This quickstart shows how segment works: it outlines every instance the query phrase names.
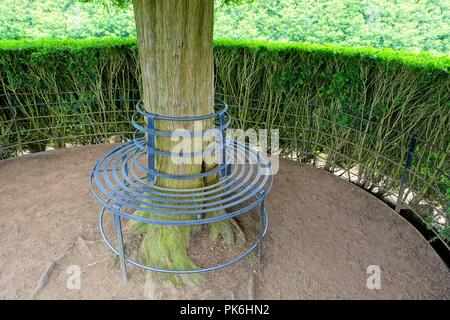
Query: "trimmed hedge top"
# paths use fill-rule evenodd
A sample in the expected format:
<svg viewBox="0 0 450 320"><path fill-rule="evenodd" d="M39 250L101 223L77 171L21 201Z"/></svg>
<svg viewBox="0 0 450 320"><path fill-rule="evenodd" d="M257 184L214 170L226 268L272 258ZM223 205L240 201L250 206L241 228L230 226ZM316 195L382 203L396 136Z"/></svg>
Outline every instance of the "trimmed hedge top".
<svg viewBox="0 0 450 320"><path fill-rule="evenodd" d="M450 71L450 57L445 55L439 56L433 55L429 53L419 53L419 54L389 49L381 49L361 47L348 47L325 44L289 43L264 41L219 39L213 43L216 48L236 49L261 50L280 52L284 53L295 52L317 53L327 55L366 59L389 63L397 63L416 68L427 69L431 71L439 70L448 74ZM95 39L67 40L68 39L54 40L6 40L0 41L0 51L29 51L42 50L46 51L75 50L75 51L88 49L111 48L121 46L127 46L131 48L136 48L137 44L136 39L112 38Z"/></svg>

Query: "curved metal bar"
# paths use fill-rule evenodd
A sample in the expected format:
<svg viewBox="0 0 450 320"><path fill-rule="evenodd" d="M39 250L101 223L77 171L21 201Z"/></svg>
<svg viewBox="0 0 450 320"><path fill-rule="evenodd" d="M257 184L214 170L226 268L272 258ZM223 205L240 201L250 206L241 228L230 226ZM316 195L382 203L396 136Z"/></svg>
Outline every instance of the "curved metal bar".
<svg viewBox="0 0 450 320"><path fill-rule="evenodd" d="M209 153L215 150L216 148L214 143L212 147L208 147L201 151L193 152L185 152L181 155L168 151L164 151L153 148L140 143L141 141L145 141L145 138L136 138L135 134L137 133L135 131L133 134L133 141L138 148L150 154L169 157L186 158L190 158L203 156L205 153ZM226 143L227 144L229 144L229 140L228 138Z"/></svg>
<svg viewBox="0 0 450 320"><path fill-rule="evenodd" d="M197 208L197 210L170 211L151 208L141 207L150 205L149 203L145 203L140 206L131 204L121 200L114 200L115 205L111 206L107 203L114 197L110 197L108 200L104 200L92 187L91 190L96 199L105 207L112 212L129 219L132 219L139 222L170 226L181 226L210 223L225 220L239 215L255 207L261 203L262 198L257 196L257 193L262 191L252 187L253 193L246 196L231 203L226 204L219 207L214 207L205 209L205 204L201 205L191 206ZM130 214L130 213L116 209L119 204L120 207L125 206L137 210L166 215L194 215L210 213L234 207L253 197L256 199L248 205L244 207L222 215L206 218L199 220L192 219L190 220L166 220L146 218ZM264 190L264 194L267 194L271 189L272 181L271 179L268 187ZM180 206L166 206L170 209L179 210ZM200 199L196 199L196 202L201 201Z"/></svg>
<svg viewBox="0 0 450 320"><path fill-rule="evenodd" d="M199 198L203 201L208 201L232 193L247 183L253 171L252 169L238 185L234 182L227 184L222 183L225 179L221 180L220 184L211 185L207 188L213 190L203 191L206 187L194 189L197 191L190 191L191 189L180 189L185 194L180 194L174 193L175 189L169 189L165 188L165 190L170 192L170 202L192 202L192 197L194 196ZM112 171L112 174L116 183L127 192L129 190L131 193L140 192L135 195L144 194L143 198L155 201L163 201L167 199L168 193L166 192L154 191L157 190L157 186L153 184L150 191L148 188L138 186L135 182L145 183L145 176L140 179L131 180L125 172L125 166L122 166L121 172L124 179L128 183L124 184L116 172ZM149 194L151 190L151 195L161 196L164 198L154 198L150 196L145 196L145 194ZM238 177L242 177L245 170L240 170ZM189 200L181 200L173 199L173 197L178 198L189 198ZM136 187L136 189L129 188L130 185ZM133 167L128 170L132 171ZM218 188L213 189L216 185ZM188 191L191 193L186 194ZM241 168L244 166L238 166ZM232 180L230 178L226 180ZM135 158L132 163L136 160ZM209 195L213 194L213 196Z"/></svg>
<svg viewBox="0 0 450 320"><path fill-rule="evenodd" d="M155 136L171 137L173 133L174 132L168 131L161 131L153 129L149 129L139 125L135 119L136 115L139 113L135 111L131 119L132 126L140 132L148 134L151 134ZM232 121L232 119L228 112L224 112L224 115L227 116L227 121L224 125L216 127L215 129L220 131L225 130L231 125ZM210 130L211 129L206 129L208 130L187 131L190 135L192 137L199 137L203 136L204 133ZM190 120L193 121L197 121L195 120Z"/></svg>
<svg viewBox="0 0 450 320"><path fill-rule="evenodd" d="M136 107L136 111L146 117L150 117L155 119L156 120L179 121L194 121L211 119L223 114L228 110L228 106L223 100L219 99L215 99L215 102L217 102L223 105L224 107L220 110L214 113L206 115L200 116L181 117L169 116L164 116L147 112L143 110L140 106L143 102L141 100L137 102Z"/></svg>
<svg viewBox="0 0 450 320"><path fill-rule="evenodd" d="M118 167L118 162L114 163L111 171L115 181L110 181L108 175L108 170L110 166L111 158L105 155L104 159L106 159L105 168L102 172L103 174L103 180L111 191L107 190L99 178L99 174L95 174L96 184L100 190L108 199L112 199L121 205L124 205L131 208L156 213L167 213L153 208L163 208L179 210L189 208L198 208L198 204L194 205L174 206L172 205L166 206L162 204L157 205L143 201L134 199L137 197L146 198L153 201L164 202L178 202L171 199L172 192L177 192L177 189L169 189L168 193L162 194L165 198L156 198L151 196L153 189L144 189L140 194L124 186L117 175ZM253 180L246 179L244 182L249 182L247 186L237 194L228 196L226 200L221 200L207 203L202 205L203 208L219 205L219 207L212 208L211 211L225 209L237 204L236 202L226 203L240 197L240 202L246 201L256 193L262 190L269 178L269 171L262 174L261 169L263 166L260 161L261 157L257 157L258 161L256 174ZM206 197L201 193L195 193L192 202L201 201ZM193 214L199 212L188 212L184 210L173 214ZM120 185L126 190L118 189L114 186L113 182ZM252 189L254 185L258 185L255 192L249 193ZM247 177L251 177L254 171L250 170ZM93 170L99 173L99 165ZM240 183L237 187L243 187L244 183ZM122 158L124 154L120 153L118 158ZM125 150L127 146L122 146L121 150ZM126 192L127 191L132 193L130 197ZM100 160L98 164L100 165L104 162ZM236 187L225 195L237 189ZM132 199L137 204L130 203ZM211 193L218 192L212 189ZM193 193L187 195L192 197ZM149 196L144 196L146 192ZM248 167L252 169L253 165ZM220 195L224 195L223 191ZM146 206L143 210L142 206ZM208 200L213 198L206 198ZM206 209L203 211L210 211Z"/></svg>
<svg viewBox="0 0 450 320"><path fill-rule="evenodd" d="M264 207L263 232L259 236L256 241L241 254L237 257L230 260L224 263L208 267L195 269L191 270L176 270L164 269L146 265L140 263L126 256L124 256L125 261L134 265L141 268L151 271L174 274L183 274L202 273L217 270L231 265L241 260L247 256L256 249L261 242L267 233L268 229L268 214L266 209ZM99 227L101 235L103 239L112 252L119 256L120 256L119 251L114 247L109 239L106 234L103 225L103 219L105 212L105 208L102 208L99 217Z"/></svg>
<svg viewBox="0 0 450 320"><path fill-rule="evenodd" d="M148 183L145 179L146 175L141 178L136 173L134 169L134 165L137 164L137 158L139 157L135 157L130 161L130 165L128 169L131 175L135 180L133 181L130 180L130 176L125 172L125 167L123 166L121 170L122 177L130 184L143 192L147 191L150 187L154 190L154 193L159 195L166 196L168 192L173 192L172 197L184 197L191 196L191 192L201 192L203 196L226 189L230 185L226 185L228 180L224 179L219 180L219 182L213 185L208 185L203 187L184 189L180 189L176 191L173 189L161 187L153 184ZM237 175L237 179L243 178L245 171L243 166L233 166L233 176ZM139 182L142 186L134 183L134 181ZM237 171L239 167L241 170ZM244 178L247 179L248 175Z"/></svg>

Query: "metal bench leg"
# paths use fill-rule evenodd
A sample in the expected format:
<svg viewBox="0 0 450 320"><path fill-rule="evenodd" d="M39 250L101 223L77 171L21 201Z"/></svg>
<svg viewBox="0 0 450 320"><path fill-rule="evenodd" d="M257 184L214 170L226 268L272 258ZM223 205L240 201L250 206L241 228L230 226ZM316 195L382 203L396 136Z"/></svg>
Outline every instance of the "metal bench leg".
<svg viewBox="0 0 450 320"><path fill-rule="evenodd" d="M118 214L114 214L114 221L116 233L118 244L118 248L120 259L120 265L122 278L126 281L128 280L127 274L125 258L124 247L122 230L121 223L121 218Z"/></svg>
<svg viewBox="0 0 450 320"><path fill-rule="evenodd" d="M261 265L262 257L262 248L263 242L262 244L263 239L264 227L265 223L264 218L265 215L264 214L265 207L264 206L264 199L263 199L260 204L260 214L259 221L260 219L259 232L259 236L260 238L258 246L258 261L259 265Z"/></svg>

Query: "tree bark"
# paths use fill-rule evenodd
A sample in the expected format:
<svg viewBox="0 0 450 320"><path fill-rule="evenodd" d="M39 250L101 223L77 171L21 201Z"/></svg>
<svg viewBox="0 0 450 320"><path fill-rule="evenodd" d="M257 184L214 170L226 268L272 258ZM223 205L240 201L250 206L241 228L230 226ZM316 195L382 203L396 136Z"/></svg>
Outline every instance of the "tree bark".
<svg viewBox="0 0 450 320"><path fill-rule="evenodd" d="M213 38L213 26L214 0L133 0L133 5L137 31L139 56L142 78L142 95L143 107L146 111L160 115L181 117L207 115L214 112ZM145 235L140 250L144 262L161 268L184 269L191 269L197 266L186 256L192 227L167 227L137 224L137 229ZM156 156L155 161L155 171L177 175L191 175L210 170L216 165L207 165L200 159L186 159L189 163L177 164L168 157ZM195 188L217 182L218 176L206 179L158 179L154 182L160 186L176 189ZM234 234L243 235L235 221L231 219L221 223L216 223L209 227L213 239L221 236L228 242L234 239ZM192 131L195 124L191 121L160 121L154 124L159 131L172 131L180 128ZM155 137L155 148L166 151L171 151L175 143L166 137ZM191 152L201 152L205 145L196 141L194 139ZM203 121L202 126L204 131L213 125L213 121ZM193 218L167 214L166 219L180 219ZM136 214L150 215L142 211Z"/></svg>
<svg viewBox="0 0 450 320"><path fill-rule="evenodd" d="M140 64L142 73L143 95L144 107L150 112L168 116L189 116L210 114L213 109L214 86L213 69L213 22L214 0L133 0L134 11L137 30Z"/></svg>
<svg viewBox="0 0 450 320"><path fill-rule="evenodd" d="M213 112L214 95L213 56L213 22L214 0L133 0L133 4L136 22L140 63L142 78L142 95L143 105L146 111L160 115L177 117L206 115ZM180 165L170 161L165 157L156 157L155 166L158 171L171 174L199 174L202 170L201 160L195 165ZM173 131L180 128L192 130L194 125L192 121L185 122L175 121L159 121L155 124L160 131ZM158 184L166 187L179 188L194 187L199 185L203 181L158 179ZM170 151L173 146L169 138L156 137L155 145L161 150ZM192 152L202 151L193 149ZM207 126L208 122L202 125Z"/></svg>

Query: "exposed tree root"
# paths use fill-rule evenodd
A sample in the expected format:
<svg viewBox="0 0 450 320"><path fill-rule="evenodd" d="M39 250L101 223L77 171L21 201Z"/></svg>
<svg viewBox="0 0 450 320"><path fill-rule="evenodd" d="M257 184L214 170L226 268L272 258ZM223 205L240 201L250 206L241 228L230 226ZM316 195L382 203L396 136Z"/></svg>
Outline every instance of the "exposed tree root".
<svg viewBox="0 0 450 320"><path fill-rule="evenodd" d="M209 224L209 234L211 239L214 243L218 242L221 237L227 247L232 247L238 239L239 240L245 242L246 238L243 231L240 227L235 219L228 219L217 222ZM209 216L215 216L225 214L222 210L221 212L213 214Z"/></svg>
<svg viewBox="0 0 450 320"><path fill-rule="evenodd" d="M139 249L139 258L143 263L163 269L180 270L188 270L197 269L198 267L188 256L187 251L189 246L191 233L201 231L201 225L187 226L171 226L153 225L134 221L130 223L132 231L143 235L143 239ZM244 233L238 224L234 219L228 219L226 220L208 224L210 238L216 245L221 238L227 247L232 247L237 240L246 241ZM173 274L162 274L162 279L169 280L174 286L183 286L198 285L201 280L200 274L175 275ZM154 214L141 210L134 212L135 215L143 217L152 217L156 219L174 219L178 220L189 219L195 219L195 216L189 215L162 215ZM217 175L190 182L190 184L195 183L197 187L214 184L220 178ZM226 214L225 210L221 210L204 215L207 218ZM197 169L206 172L214 168L215 164L208 166L204 165ZM165 180L159 180L158 183L166 187L170 187L172 182ZM199 204L203 203L199 200Z"/></svg>
<svg viewBox="0 0 450 320"><path fill-rule="evenodd" d="M189 245L191 228L183 226L174 227L150 225L147 232L144 237L140 247L140 258L145 263L160 268L175 270L189 270L198 268L192 260L187 256L187 249ZM174 275L167 275L163 277L172 280L173 284L177 286L200 284L200 276L196 274L189 277L182 277Z"/></svg>
<svg viewBox="0 0 450 320"><path fill-rule="evenodd" d="M189 257L187 252L190 242L190 237L192 232L196 232L200 230L201 226L164 226L154 225L131 221L130 226L131 231L143 235L143 239L139 248L139 259L145 264L163 269L180 270L188 270L197 269L198 267ZM232 247L237 240L245 241L245 237L244 233L238 224L233 218L228 220L216 222L209 225L209 230L210 238L214 243L218 243L221 237L227 247ZM194 286L201 284L201 274L195 274L180 275L170 274L161 274L161 279L168 280L174 285L179 287L186 286ZM148 216L148 212L138 211L134 215ZM223 212L211 214L208 216L223 214Z"/></svg>

